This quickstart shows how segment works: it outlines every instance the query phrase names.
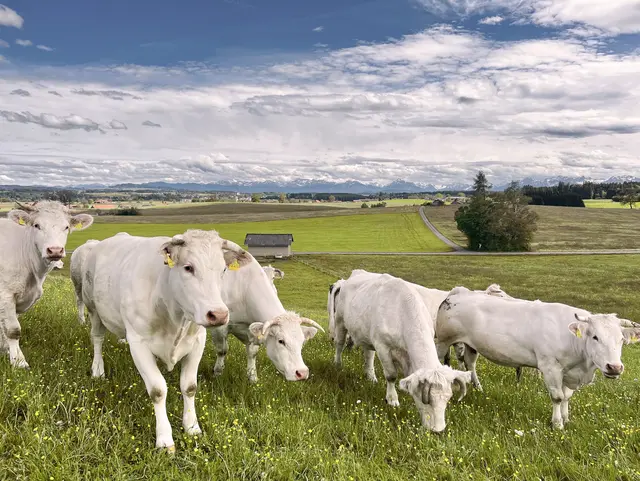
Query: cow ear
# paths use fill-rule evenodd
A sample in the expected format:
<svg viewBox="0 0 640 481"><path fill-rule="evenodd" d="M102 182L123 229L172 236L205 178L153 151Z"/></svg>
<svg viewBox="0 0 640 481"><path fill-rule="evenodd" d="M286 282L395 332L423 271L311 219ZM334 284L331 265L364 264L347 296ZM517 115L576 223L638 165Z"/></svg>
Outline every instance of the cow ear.
<svg viewBox="0 0 640 481"><path fill-rule="evenodd" d="M231 250L224 250L224 257L226 266L231 270L237 270L242 267L248 265L254 259L248 252L243 250L241 253Z"/></svg>
<svg viewBox="0 0 640 481"><path fill-rule="evenodd" d="M281 270L276 268L274 271L274 276L281 279L284 278L284 272Z"/></svg>
<svg viewBox="0 0 640 481"><path fill-rule="evenodd" d="M73 231L83 230L91 226L94 220L92 216L87 214L79 214L72 217L71 216L70 223Z"/></svg>
<svg viewBox="0 0 640 481"><path fill-rule="evenodd" d="M640 328L626 328L622 329L624 341L626 345L627 344L636 343L640 341Z"/></svg>
<svg viewBox="0 0 640 481"><path fill-rule="evenodd" d="M588 325L586 322L573 322L568 325L568 328L576 337L581 338L586 330L586 329Z"/></svg>
<svg viewBox="0 0 640 481"><path fill-rule="evenodd" d="M14 222L20 225L26 225L30 224L31 220L31 215L23 210L16 209L10 211L7 215L8 218Z"/></svg>
<svg viewBox="0 0 640 481"><path fill-rule="evenodd" d="M263 344L265 339L268 334L263 335L262 330L264 323L260 322L253 322L249 327L249 333L250 341L255 344Z"/></svg>
<svg viewBox="0 0 640 481"><path fill-rule="evenodd" d="M315 336L318 331L319 330L313 327L301 326L304 335L305 341L307 341L311 339Z"/></svg>
<svg viewBox="0 0 640 481"><path fill-rule="evenodd" d="M419 377L418 372L415 372L409 376L405 378L400 380L399 384L399 388L413 396L416 396L420 394L420 381Z"/></svg>

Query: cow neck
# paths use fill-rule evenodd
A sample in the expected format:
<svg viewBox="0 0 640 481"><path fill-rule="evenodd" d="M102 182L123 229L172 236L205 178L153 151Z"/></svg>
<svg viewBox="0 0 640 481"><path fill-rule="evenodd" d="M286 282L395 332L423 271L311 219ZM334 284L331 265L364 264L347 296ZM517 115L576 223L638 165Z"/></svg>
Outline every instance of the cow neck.
<svg viewBox="0 0 640 481"><path fill-rule="evenodd" d="M28 272L40 281L43 281L50 270L51 265L43 259L41 254L36 247L34 237L31 232L34 228L27 227L23 235L23 241L20 242L21 248L19 251L21 255L21 265L27 266Z"/></svg>
<svg viewBox="0 0 640 481"><path fill-rule="evenodd" d="M416 318L416 325L421 326L415 331L410 331L405 339L412 372L425 368L432 369L441 365L433 339L433 331L426 326L421 325L423 322Z"/></svg>
<svg viewBox="0 0 640 481"><path fill-rule="evenodd" d="M174 300L168 301L168 299L165 295L165 291L169 283L169 269L165 267L157 277L152 295L152 298L155 298L155 311L157 316L168 321L175 326L179 328L185 324L185 314L179 304Z"/></svg>

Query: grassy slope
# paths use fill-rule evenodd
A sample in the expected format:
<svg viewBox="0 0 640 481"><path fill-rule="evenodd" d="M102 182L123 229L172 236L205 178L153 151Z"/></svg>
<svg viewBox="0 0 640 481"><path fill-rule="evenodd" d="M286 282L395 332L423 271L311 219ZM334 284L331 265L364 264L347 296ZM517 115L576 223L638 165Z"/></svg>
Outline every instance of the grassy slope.
<svg viewBox="0 0 640 481"><path fill-rule="evenodd" d="M609 199L584 199L585 206L588 208L595 208L618 209L629 209L629 206L624 206L618 202L614 202Z"/></svg>
<svg viewBox="0 0 640 481"><path fill-rule="evenodd" d="M126 346L118 344L109 334L105 343L106 380L92 380L89 376L92 353L88 326L77 325L70 282L59 274L46 281L44 298L23 319L23 349L32 367L32 372L13 372L5 358L0 359L0 471L2 478L38 480L115 479L317 479L456 480L471 479L568 479L637 480L640 433L638 422L640 347L624 347L625 372L619 381L605 381L599 373L595 384L575 393L571 406L573 420L564 433L553 432L548 426L552 407L541 381L525 370L521 384L515 385L513 370L494 366L480 359L478 370L486 392L471 391L462 403L451 402L447 410L448 429L445 435L430 435L420 428L417 414L409 396L400 392L401 406L395 410L384 405L384 382L372 386L363 376L360 351L346 352L344 369L339 373L332 365L332 347L322 333L305 345L303 354L313 376L306 383L286 383L260 351L258 362L259 384L251 387L245 380L245 351L237 341L231 342L225 375L214 379L211 374L215 356L209 343L200 370L196 405L204 435L195 440L182 435L178 369L166 376L170 389L168 409L178 447L174 460L153 452L154 426L153 409ZM640 321L640 300L636 293L640 256L517 259L507 258L457 258L319 257L306 259L320 271L291 260L277 264L287 272L277 288L285 306L325 323L327 285L336 278L321 271L330 271L345 275L355 266L395 274L442 289L457 284L480 288L497 280L510 295L565 301L596 310L613 311ZM379 362L375 362L379 378L383 379Z"/></svg>
<svg viewBox="0 0 640 481"><path fill-rule="evenodd" d="M539 214L538 229L534 238L533 249L543 251L566 250L613 249L640 248L640 211L628 209L593 209L539 206L531 207ZM445 207L424 209L428 218L442 233L461 245L467 245L464 237L457 229L454 219L455 207L445 206Z"/></svg>
<svg viewBox="0 0 640 481"><path fill-rule="evenodd" d="M107 224L97 223L84 231L72 234L69 238L68 249L72 249L92 238L103 239L122 231L135 235L153 236L158 235L171 235L182 232L189 228L216 229L224 236L242 245L247 233L294 233L293 251L374 251L378 252L389 251L407 252L414 251L446 251L450 249L439 241L423 224L418 213L411 211L402 213L345 216L244 223L220 224Z"/></svg>

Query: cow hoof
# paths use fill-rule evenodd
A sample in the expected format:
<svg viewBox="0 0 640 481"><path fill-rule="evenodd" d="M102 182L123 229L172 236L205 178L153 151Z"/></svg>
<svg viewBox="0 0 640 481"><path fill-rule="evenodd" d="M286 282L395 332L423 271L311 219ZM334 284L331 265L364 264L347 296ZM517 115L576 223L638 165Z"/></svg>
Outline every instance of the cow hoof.
<svg viewBox="0 0 640 481"><path fill-rule="evenodd" d="M377 383L378 381L377 377L374 375L367 375L367 379L371 382L373 383Z"/></svg>
<svg viewBox="0 0 640 481"><path fill-rule="evenodd" d="M191 436L200 435L202 434L202 431L198 424L195 425L185 429L186 433Z"/></svg>
<svg viewBox="0 0 640 481"><path fill-rule="evenodd" d="M174 456L176 450L175 445L171 445L173 446L167 446L163 448L164 452L170 455L170 456Z"/></svg>
<svg viewBox="0 0 640 481"><path fill-rule="evenodd" d="M213 371L213 375L217 377L218 376L222 375L224 370L224 366L220 367L216 366Z"/></svg>
<svg viewBox="0 0 640 481"><path fill-rule="evenodd" d="M392 407L396 407L400 406L400 404L398 400L394 400L388 401L390 400L385 399L386 403L390 406Z"/></svg>
<svg viewBox="0 0 640 481"><path fill-rule="evenodd" d="M564 428L564 424L561 422L553 422L553 428L557 430L563 430Z"/></svg>
<svg viewBox="0 0 640 481"><path fill-rule="evenodd" d="M14 362L12 365L15 368L22 369L28 371L32 370L26 361L27 360L22 359Z"/></svg>
<svg viewBox="0 0 640 481"><path fill-rule="evenodd" d="M249 376L248 381L250 384L254 384L257 383L258 379L257 376Z"/></svg>

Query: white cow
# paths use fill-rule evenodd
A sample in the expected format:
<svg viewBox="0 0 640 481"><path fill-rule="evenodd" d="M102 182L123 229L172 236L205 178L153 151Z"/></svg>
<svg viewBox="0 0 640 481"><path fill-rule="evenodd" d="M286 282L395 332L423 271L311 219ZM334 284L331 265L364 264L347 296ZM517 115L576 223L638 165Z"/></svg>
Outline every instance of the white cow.
<svg viewBox="0 0 640 481"><path fill-rule="evenodd" d="M315 321L285 310L266 272L252 256L247 253L249 260L243 270L227 270L223 276L222 297L230 312L230 320L228 324L210 329L211 337L218 353L213 375L221 375L225 366L225 359L228 349L227 335L232 334L246 345L247 359L247 375L251 383L257 382L256 358L260 345L264 344L268 356L277 370L290 382L308 379L309 371L302 358L301 351L304 343L315 336L317 329L324 331ZM302 326L308 324L315 327Z"/></svg>
<svg viewBox="0 0 640 481"><path fill-rule="evenodd" d="M464 358L471 373L474 385L481 387L474 368L478 353L496 364L513 367L528 366L541 371L553 404L552 424L561 430L569 418L568 402L575 390L593 381L596 369L600 369L605 377L618 378L625 368L620 359L623 342L636 342L640 332L640 328L621 328L621 322L631 322L619 319L616 314L596 314L564 304L487 296L473 292L463 287L455 287L440 306L436 327L437 347L441 358L453 342L462 342L473 348L473 356Z"/></svg>
<svg viewBox="0 0 640 481"><path fill-rule="evenodd" d="M450 291L429 288L410 282L404 281L417 290L429 312L434 325L437 318L438 309L440 305L448 295ZM335 298L339 293L342 285L345 281L341 279L330 285L328 298L329 336L332 341L335 337L334 333L335 317ZM364 369L367 376L372 382L377 382L374 366L375 352L364 349L364 361L365 365ZM374 273L361 269L356 269L352 271L351 278L368 279L375 279L384 274ZM480 290L475 292L482 292L488 295L510 298L510 296L503 291L498 284L491 284L484 291ZM466 370L464 362L464 357L465 347L463 343L454 344L456 356L461 367ZM347 331L345 347L350 348L353 344L350 334ZM448 351L444 359L444 364L449 365L450 356Z"/></svg>
<svg viewBox="0 0 640 481"><path fill-rule="evenodd" d="M84 304L82 298L82 281L84 273L83 268L83 264L85 259L92 247L96 245L99 241L98 240L90 239L73 251L70 261L70 275L74 288L74 293L76 301L78 320L80 324L85 324L85 319Z"/></svg>
<svg viewBox="0 0 640 481"><path fill-rule="evenodd" d="M342 283L335 299L335 363L339 368L347 330L356 344L371 352L376 351L382 364L387 384L386 402L392 406L399 406L395 383L397 376L396 364L400 366L405 377L399 383L400 389L411 394L420 413L422 425L435 432L442 432L446 426L445 415L446 406L453 394L452 385L457 384L461 390L460 400L466 392L466 383L470 382L471 373L455 370L439 362L434 339L434 328L431 315L418 291L407 282L387 274L373 276L355 274Z"/></svg>
<svg viewBox="0 0 640 481"><path fill-rule="evenodd" d="M272 284L274 290L277 294L277 289L274 282L276 278L280 279L284 278L285 272L280 269L274 267L270 265L262 267Z"/></svg>
<svg viewBox="0 0 640 481"><path fill-rule="evenodd" d="M206 339L206 327L228 323L229 312L220 295L223 272L229 264L241 268L252 260L247 253L235 243L221 238L216 231L190 230L173 237L155 237L149 238L126 235L117 235L99 242L92 246L83 263L82 300L86 306L91 324L91 334L94 350L92 373L94 377L104 377L104 361L101 353L106 329L120 338L126 337L134 363L144 381L148 393L153 403L156 420L156 446L175 450L171 427L166 412L167 384L156 364L156 358L160 359L170 372L181 361L180 386L184 401L183 426L188 434L197 434L201 432L196 415L194 400L197 387L197 369L203 353Z"/></svg>
<svg viewBox="0 0 640 481"><path fill-rule="evenodd" d="M33 205L10 211L6 219L0 219L0 250L3 254L2 266L0 270L0 351L9 350L10 365L21 368L30 368L19 346L21 327L18 320L18 315L26 311L37 302L43 292L43 284L47 274L52 270L58 267L65 256L65 248L69 232L85 229L93 223L93 217L86 214L71 215L63 204L53 201L40 201Z"/></svg>

